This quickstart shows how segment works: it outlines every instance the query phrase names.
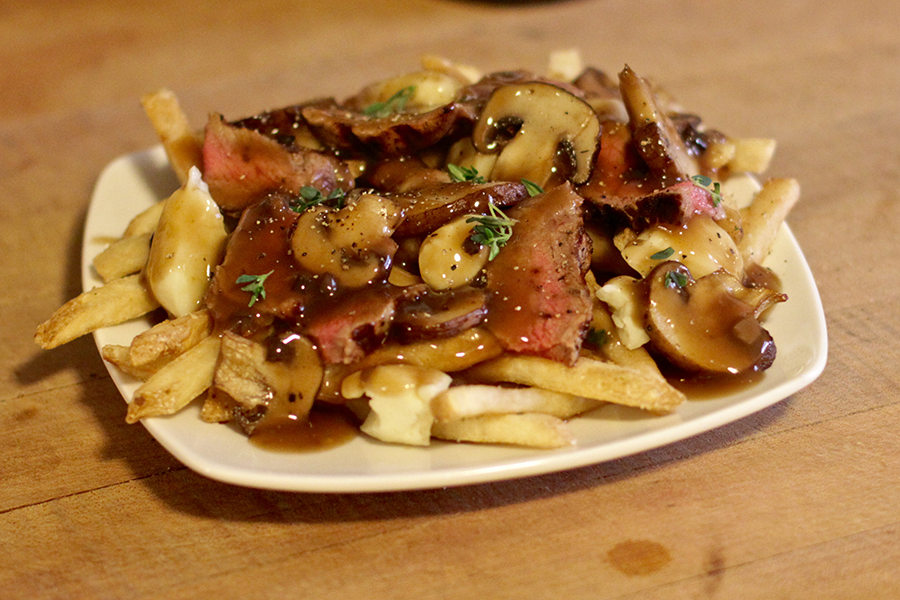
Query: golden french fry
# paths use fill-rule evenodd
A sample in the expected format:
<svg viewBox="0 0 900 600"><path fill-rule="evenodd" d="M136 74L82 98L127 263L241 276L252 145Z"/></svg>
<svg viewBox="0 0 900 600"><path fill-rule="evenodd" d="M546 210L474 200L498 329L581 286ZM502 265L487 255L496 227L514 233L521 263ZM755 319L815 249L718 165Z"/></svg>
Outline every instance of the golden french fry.
<svg viewBox="0 0 900 600"><path fill-rule="evenodd" d="M101 348L101 356L105 361L109 362L130 377L144 381L150 377L157 370L151 367L135 366L131 360L129 347L121 345L106 345Z"/></svg>
<svg viewBox="0 0 900 600"><path fill-rule="evenodd" d="M151 233L142 233L142 234L125 237L111 244L93 259L93 266L104 282L108 283L113 280L140 272L146 265L150 250Z"/></svg>
<svg viewBox="0 0 900 600"><path fill-rule="evenodd" d="M603 403L597 400L533 387L506 387L472 384L451 387L435 396L431 402L431 409L435 419L442 422L459 420L478 416L495 414L538 413L566 419L599 407Z"/></svg>
<svg viewBox="0 0 900 600"><path fill-rule="evenodd" d="M136 274L115 280L77 296L58 309L49 320L38 326L35 336L36 342L45 349L53 348L100 328L117 324L142 316L158 307L158 303L145 286L140 275Z"/></svg>
<svg viewBox="0 0 900 600"><path fill-rule="evenodd" d="M187 118L183 112L176 96L171 90L163 89L154 93L145 95L140 99L144 109L165 148L170 162L179 180L184 184L187 180L190 167L202 165L202 138L191 128Z"/></svg>
<svg viewBox="0 0 900 600"><path fill-rule="evenodd" d="M204 422L211 423L226 423L231 421L234 417L234 411L236 404L228 395L212 386L208 391L201 408L200 417Z"/></svg>
<svg viewBox="0 0 900 600"><path fill-rule="evenodd" d="M796 180L779 178L767 181L748 207L741 210L743 225L743 235L738 247L746 264L756 263L761 264L769 253L776 237L778 230L792 208L800 198L800 186Z"/></svg>
<svg viewBox="0 0 900 600"><path fill-rule="evenodd" d="M728 162L729 169L735 173L746 172L759 174L764 172L768 169L776 148L776 141L772 139L748 138L748 139L733 140L734 146L733 154Z"/></svg>
<svg viewBox="0 0 900 600"><path fill-rule="evenodd" d="M542 414L525 413L521 414L488 415L447 422L435 422L432 427L432 435L437 438L454 441L513 445L545 449L558 448L573 445L575 440L563 420L550 415Z"/></svg>
<svg viewBox="0 0 900 600"><path fill-rule="evenodd" d="M130 359L132 364L139 367L154 365L158 368L163 364L181 354L195 345L210 334L212 322L206 308L184 316L164 321L141 333L133 339L130 348Z"/></svg>
<svg viewBox="0 0 900 600"><path fill-rule="evenodd" d="M571 367L559 362L534 356L514 355L504 355L473 367L467 372L473 378L487 382L507 382L536 387L623 405L632 406L655 412L668 412L686 400L684 395L661 378L648 377L645 371L583 356Z"/></svg>
<svg viewBox="0 0 900 600"><path fill-rule="evenodd" d="M208 389L212 384L221 344L218 337L210 336L163 367L143 383L136 391L128 407L126 422L134 423L143 418L175 414Z"/></svg>
<svg viewBox="0 0 900 600"><path fill-rule="evenodd" d="M146 234L151 234L155 232L165 205L167 201L163 200L155 203L131 219L122 236L127 237Z"/></svg>

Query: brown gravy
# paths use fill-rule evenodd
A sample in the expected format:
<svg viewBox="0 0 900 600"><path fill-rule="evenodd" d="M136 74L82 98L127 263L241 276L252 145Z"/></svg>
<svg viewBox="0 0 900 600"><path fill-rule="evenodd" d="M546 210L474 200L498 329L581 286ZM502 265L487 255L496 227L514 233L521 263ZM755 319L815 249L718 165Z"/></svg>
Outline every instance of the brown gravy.
<svg viewBox="0 0 900 600"><path fill-rule="evenodd" d="M738 375L718 376L707 376L677 375L667 374L667 379L671 385L686 395L688 400L705 400L716 399L722 396L742 391L758 383L764 376L764 372L750 370Z"/></svg>
<svg viewBox="0 0 900 600"><path fill-rule="evenodd" d="M294 420L286 418L270 423L263 423L254 430L250 437L251 442L259 447L273 451L303 453L317 452L334 448L349 442L358 435L358 419L345 407L316 404L306 420Z"/></svg>

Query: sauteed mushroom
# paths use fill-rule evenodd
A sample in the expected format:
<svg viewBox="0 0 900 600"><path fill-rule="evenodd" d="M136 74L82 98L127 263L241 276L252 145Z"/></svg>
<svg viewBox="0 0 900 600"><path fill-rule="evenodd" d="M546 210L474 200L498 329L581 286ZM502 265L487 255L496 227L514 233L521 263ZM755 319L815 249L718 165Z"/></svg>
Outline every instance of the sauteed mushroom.
<svg viewBox="0 0 900 600"><path fill-rule="evenodd" d="M543 187L552 178L561 148L571 164L573 173L567 178L576 183L584 183L590 176L600 130L600 122L594 110L584 100L557 86L542 82L527 82L499 87L489 99L473 132L473 144L479 152L501 152L490 175L493 180L518 181L525 178ZM512 139L504 144L498 139L503 128L519 125Z"/></svg>
<svg viewBox="0 0 900 600"><path fill-rule="evenodd" d="M646 279L648 287L648 305L646 315L647 331L655 347L674 364L688 371L715 374L735 374L752 370L759 371L770 366L775 357L775 347L772 337L760 324L758 316L768 305L786 298L776 292L744 288L738 280L722 271L694 280L688 268L676 261L667 261L656 267Z"/></svg>

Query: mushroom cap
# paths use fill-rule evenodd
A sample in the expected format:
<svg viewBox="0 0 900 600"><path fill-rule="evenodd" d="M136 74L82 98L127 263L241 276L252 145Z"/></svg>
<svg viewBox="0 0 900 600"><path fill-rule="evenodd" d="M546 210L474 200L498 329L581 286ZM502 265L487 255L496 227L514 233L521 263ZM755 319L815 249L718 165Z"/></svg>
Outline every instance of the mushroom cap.
<svg viewBox="0 0 900 600"><path fill-rule="evenodd" d="M571 164L571 174L567 177L575 183L583 183L590 177L600 132L600 120L589 104L568 90L546 82L532 81L501 86L495 90L486 104L473 132L472 138L475 148L481 152L500 152L490 179L512 181L527 179L543 187L552 178L559 162L560 152ZM515 124L519 125L512 138L504 143L500 140L502 129Z"/></svg>
<svg viewBox="0 0 900 600"><path fill-rule="evenodd" d="M757 306L747 301L752 297L737 280L721 270L695 280L686 266L674 261L667 261L657 266L646 279L648 289L646 319L647 331L655 348L674 364L688 371L715 374L736 374L749 371L761 371L772 365L776 351L774 342L768 331L762 327L757 315Z"/></svg>

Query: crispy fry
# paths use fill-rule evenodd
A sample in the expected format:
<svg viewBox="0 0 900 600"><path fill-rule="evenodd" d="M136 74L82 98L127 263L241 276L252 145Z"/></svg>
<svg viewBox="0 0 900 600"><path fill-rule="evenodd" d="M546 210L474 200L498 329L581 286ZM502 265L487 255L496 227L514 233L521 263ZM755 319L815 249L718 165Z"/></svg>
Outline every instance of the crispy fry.
<svg viewBox="0 0 900 600"><path fill-rule="evenodd" d="M154 374L157 369L145 366L137 366L132 363L130 354L130 350L128 346L110 344L102 347L101 352L101 357L106 361L112 364L127 375L139 380L144 381Z"/></svg>
<svg viewBox="0 0 900 600"><path fill-rule="evenodd" d="M776 145L775 140L771 139L748 138L734 141L734 149L733 154L728 163L729 169L735 173L747 172L759 174L765 172L768 168L775 151Z"/></svg>
<svg viewBox="0 0 900 600"><path fill-rule="evenodd" d="M171 90L163 89L154 93L143 96L141 101L145 111L164 146L170 162L180 182L185 183L188 178L188 172L192 166L200 166L202 162L202 139L191 127L179 104L177 97Z"/></svg>
<svg viewBox="0 0 900 600"><path fill-rule="evenodd" d="M532 387L501 387L493 385L462 385L449 388L432 398L431 409L436 420L444 422L492 414L539 413L566 419L599 407L602 403L596 400Z"/></svg>
<svg viewBox="0 0 900 600"><path fill-rule="evenodd" d="M152 234L156 229L165 206L166 200L157 202L141 212L132 219L126 228L123 237L128 237L145 234Z"/></svg>
<svg viewBox="0 0 900 600"><path fill-rule="evenodd" d="M435 422L432 428L432 435L437 438L454 441L513 445L546 449L558 448L573 445L575 441L565 422L551 415L526 413L522 414L488 415L455 421L443 422Z"/></svg>
<svg viewBox="0 0 900 600"><path fill-rule="evenodd" d="M668 412L684 401L684 395L661 378L648 377L644 371L582 356L572 367L552 360L530 356L505 355L476 366L468 372L469 376L485 382L507 382L536 387L639 408L654 412Z"/></svg>
<svg viewBox="0 0 900 600"><path fill-rule="evenodd" d="M93 259L93 265L98 274L107 283L113 280L140 272L147 263L150 249L151 233L141 233L141 234L124 237L110 245Z"/></svg>
<svg viewBox="0 0 900 600"><path fill-rule="evenodd" d="M35 336L36 342L45 349L53 348L100 328L117 324L142 316L158 307L158 304L143 284L141 276L137 274L122 278L83 293L65 304L54 313L49 320L38 326Z"/></svg>
<svg viewBox="0 0 900 600"><path fill-rule="evenodd" d="M179 411L204 392L212 385L213 378L221 344L218 337L210 336L156 372L136 391L128 409L126 419L127 423L134 423L143 418L170 415Z"/></svg>
<svg viewBox="0 0 900 600"><path fill-rule="evenodd" d="M770 251L778 231L790 211L799 199L800 187L796 180L779 178L767 181L749 206L741 211L743 223L743 236L739 245L739 249L746 264L756 263L761 264Z"/></svg>
<svg viewBox="0 0 900 600"><path fill-rule="evenodd" d="M133 365L143 367L154 365L160 366L191 348L211 333L211 321L207 310L203 309L181 317L164 321L136 336L132 341L130 348L130 358Z"/></svg>

